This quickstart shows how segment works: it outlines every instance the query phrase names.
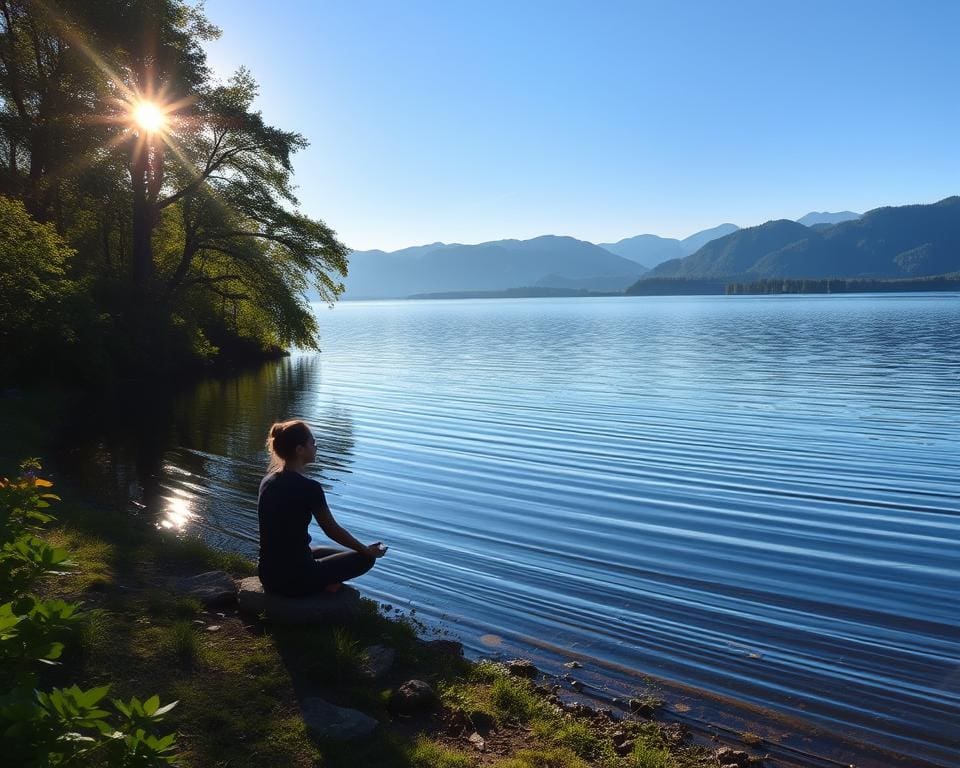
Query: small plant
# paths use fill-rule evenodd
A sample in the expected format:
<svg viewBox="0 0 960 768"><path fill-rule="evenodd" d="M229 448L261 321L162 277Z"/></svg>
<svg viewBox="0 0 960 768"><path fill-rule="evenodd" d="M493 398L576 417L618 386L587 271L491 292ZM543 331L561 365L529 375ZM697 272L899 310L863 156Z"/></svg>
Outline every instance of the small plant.
<svg viewBox="0 0 960 768"><path fill-rule="evenodd" d="M581 758L588 759L594 759L600 756L604 747L603 741L597 733L587 723L573 720L568 721L564 720L545 719L534 724L533 731L536 736L559 747L565 747Z"/></svg>
<svg viewBox="0 0 960 768"><path fill-rule="evenodd" d="M669 751L662 748L650 746L638 740L635 745L633 750L630 755L629 764L631 768L674 768L675 763Z"/></svg>
<svg viewBox="0 0 960 768"><path fill-rule="evenodd" d="M81 629L90 617L80 611L78 605L60 600L43 600L30 592L40 578L67 571L71 565L66 550L50 546L38 536L43 526L54 519L46 510L58 497L47 491L53 484L39 477L40 465L35 459L23 463L18 479L0 479L0 731L3 735L4 763L26 767L74 764L88 766L136 766L146 768L173 763L174 735L155 736L150 731L177 702L162 706L157 696L142 702L134 697L128 702L112 699L112 711L103 708L109 685L84 690L76 686L39 690L39 667L57 664L67 640ZM88 630L87 642L95 642L96 629Z"/></svg>
<svg viewBox="0 0 960 768"><path fill-rule="evenodd" d="M543 709L543 705L527 681L516 680L502 676L493 682L491 689L491 702L498 720L504 721L510 720L522 723L527 722Z"/></svg>
<svg viewBox="0 0 960 768"><path fill-rule="evenodd" d="M164 630L162 638L162 652L166 655L174 658L183 667L189 667L199 662L202 654L197 634L191 623L181 621L173 624Z"/></svg>

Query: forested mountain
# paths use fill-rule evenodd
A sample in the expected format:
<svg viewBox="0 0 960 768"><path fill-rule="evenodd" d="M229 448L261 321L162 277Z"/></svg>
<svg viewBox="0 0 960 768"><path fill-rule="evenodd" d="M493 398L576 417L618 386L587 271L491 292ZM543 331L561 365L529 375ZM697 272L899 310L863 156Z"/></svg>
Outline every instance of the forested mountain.
<svg viewBox="0 0 960 768"><path fill-rule="evenodd" d="M675 259L659 265L648 273L648 277L723 277L748 273L756 261L769 253L814 234L808 227L793 221L777 219L759 226L742 229L708 243L693 254L681 259Z"/></svg>
<svg viewBox="0 0 960 768"><path fill-rule="evenodd" d="M810 212L796 221L807 226L811 226L826 224L831 225L860 218L861 214L849 211L844 211L840 212Z"/></svg>
<svg viewBox="0 0 960 768"><path fill-rule="evenodd" d="M665 238L650 234L644 234L624 239L614 243L599 243L601 247L613 253L636 262L650 269L668 259L680 258L693 253L708 242L737 230L738 226L731 224L723 224L716 227L696 233L682 240L671 238Z"/></svg>
<svg viewBox="0 0 960 768"><path fill-rule="evenodd" d="M568 287L573 284L580 288L603 290L623 290L646 271L642 266L590 243L573 238L548 235L528 240L503 240L471 245L437 243L429 246L419 246L390 253L379 251L354 251L351 256L345 298L397 298L415 294L469 290L473 291L498 290L527 286ZM557 280L556 286L546 282L549 275Z"/></svg>
<svg viewBox="0 0 960 768"><path fill-rule="evenodd" d="M644 277L731 278L754 280L773 277L800 277L897 278L933 275L960 270L960 197L951 197L934 204L878 208L855 220L845 221L827 228L809 228L797 222L778 220L736 232L711 242L690 256L664 263L647 273Z"/></svg>

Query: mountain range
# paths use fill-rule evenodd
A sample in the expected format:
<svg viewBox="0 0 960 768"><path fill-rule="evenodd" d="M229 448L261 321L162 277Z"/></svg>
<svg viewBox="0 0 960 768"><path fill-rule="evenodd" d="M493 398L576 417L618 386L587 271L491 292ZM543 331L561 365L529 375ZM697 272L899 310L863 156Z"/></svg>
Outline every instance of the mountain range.
<svg viewBox="0 0 960 768"><path fill-rule="evenodd" d="M437 242L390 252L380 250L354 251L351 255L344 299L399 298L421 294L511 290L520 287L611 292L621 292L636 281L652 265L694 252L705 243L737 229L734 224L724 224L680 240L652 235L641 235L601 246L570 237L547 235L527 240L508 239L469 245Z"/></svg>
<svg viewBox="0 0 960 768"><path fill-rule="evenodd" d="M439 242L388 252L377 250L352 252L344 299L393 298L439 293L513 291L521 288L533 291L620 292L654 279L662 289L669 289L671 280L748 281L782 277L813 278L835 277L888 279L922 277L960 270L960 197L951 197L934 204L879 208L861 215L853 212L811 212L797 220L776 220L744 229L726 223L681 240L645 234L611 243L596 244L564 236L546 235L528 240L505 239L472 245Z"/></svg>
<svg viewBox="0 0 960 768"><path fill-rule="evenodd" d="M858 217L827 226L822 221L808 227L796 221L778 220L740 230L711 241L691 255L662 263L646 273L642 279L665 278L756 280L781 277L818 278L832 277L893 279L929 276L960 270L960 197L954 196L933 204L877 208Z"/></svg>
<svg viewBox="0 0 960 768"><path fill-rule="evenodd" d="M580 288L622 291L647 270L640 264L612 253L594 244L568 237L547 235L527 240L501 240L472 245L434 243L389 253L381 251L356 251L351 254L344 298L393 298L437 292L502 290L524 286L544 286L544 279L551 275L556 282L548 287Z"/></svg>

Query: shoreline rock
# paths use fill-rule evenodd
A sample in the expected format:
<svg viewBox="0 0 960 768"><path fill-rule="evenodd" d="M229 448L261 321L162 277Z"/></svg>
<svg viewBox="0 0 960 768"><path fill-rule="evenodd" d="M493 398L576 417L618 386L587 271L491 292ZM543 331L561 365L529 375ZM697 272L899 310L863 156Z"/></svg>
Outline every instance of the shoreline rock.
<svg viewBox="0 0 960 768"><path fill-rule="evenodd" d="M354 588L345 585L335 593L325 593L303 597L288 597L266 592L258 577L252 576L241 580L236 596L240 611L246 614L264 617L267 621L282 624L319 624L342 623L356 618L360 612L360 592Z"/></svg>

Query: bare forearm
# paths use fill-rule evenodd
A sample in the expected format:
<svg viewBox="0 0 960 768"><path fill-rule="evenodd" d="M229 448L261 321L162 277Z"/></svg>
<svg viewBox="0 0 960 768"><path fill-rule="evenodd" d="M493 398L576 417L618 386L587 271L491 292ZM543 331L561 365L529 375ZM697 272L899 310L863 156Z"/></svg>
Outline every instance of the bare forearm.
<svg viewBox="0 0 960 768"><path fill-rule="evenodd" d="M368 554L368 548L362 544L351 534L345 529L339 526L326 532L330 539L340 545L354 550L362 554Z"/></svg>

